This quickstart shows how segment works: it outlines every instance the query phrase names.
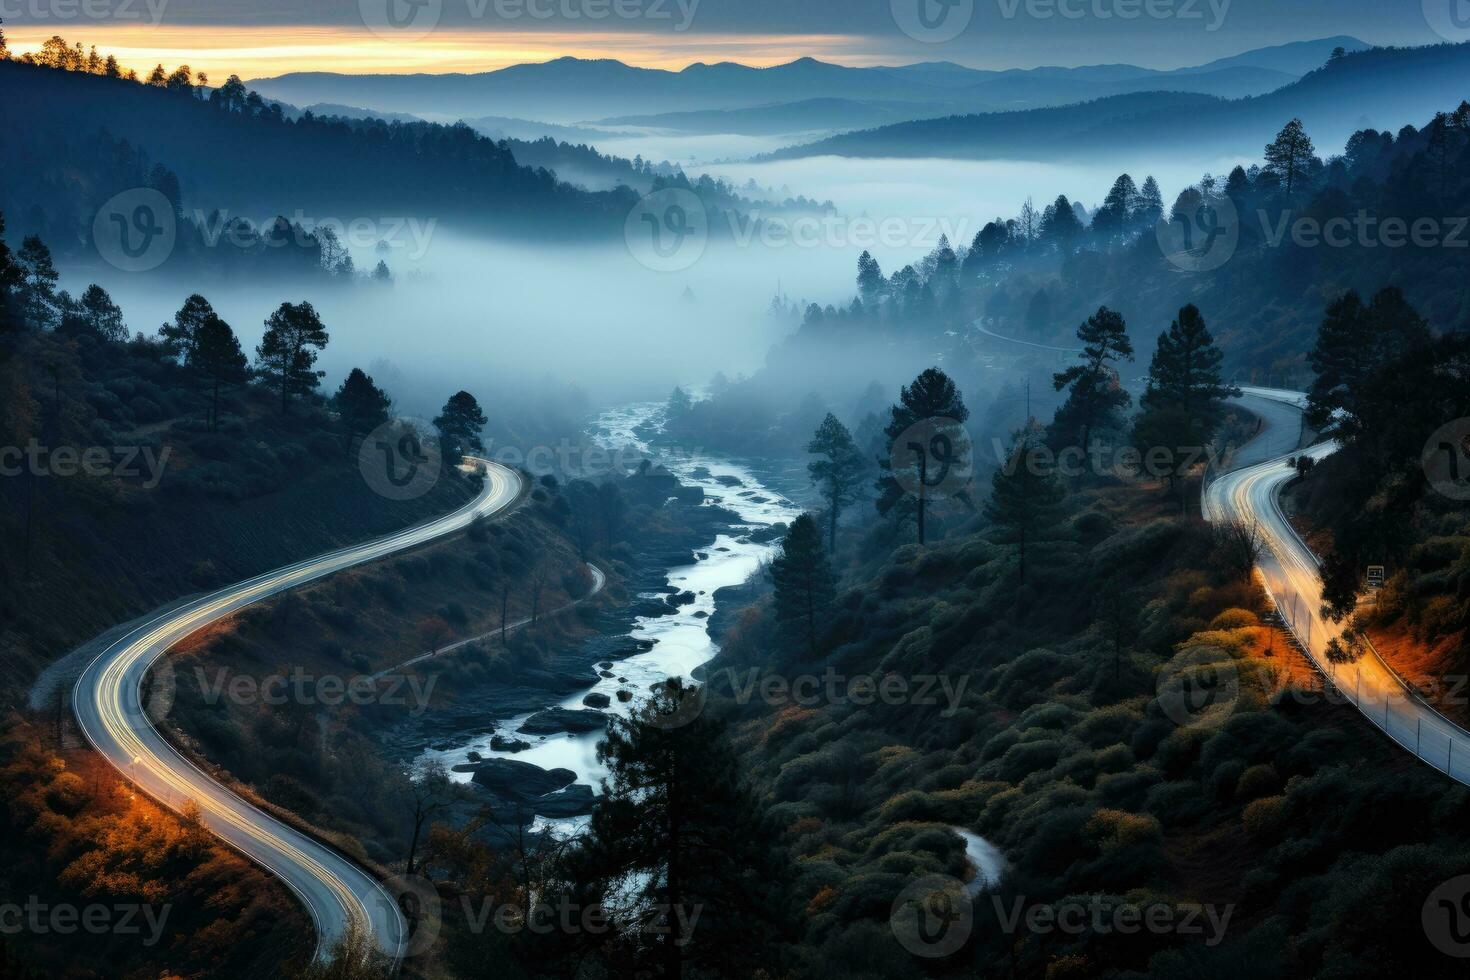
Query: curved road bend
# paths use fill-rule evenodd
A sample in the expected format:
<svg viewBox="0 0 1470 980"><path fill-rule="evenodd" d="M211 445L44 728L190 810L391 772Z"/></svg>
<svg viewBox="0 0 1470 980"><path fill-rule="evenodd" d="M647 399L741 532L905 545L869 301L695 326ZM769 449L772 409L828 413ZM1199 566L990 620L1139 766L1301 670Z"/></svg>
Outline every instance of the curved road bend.
<svg viewBox="0 0 1470 980"><path fill-rule="evenodd" d="M1406 750L1457 781L1470 784L1470 733L1440 714L1405 683L1372 648L1355 664L1333 665L1324 653L1330 641L1341 636L1344 627L1321 617L1322 592L1318 560L1285 517L1279 499L1282 488L1296 475L1289 462L1291 455L1305 455L1320 461L1338 450L1337 443L1324 442L1295 453L1304 393L1245 387L1242 405L1266 419L1267 429L1236 455L1236 468L1219 476L1205 491L1205 511L1210 520L1239 520L1258 525L1266 545L1258 566L1267 587L1282 616L1315 665L1363 715Z"/></svg>
<svg viewBox="0 0 1470 980"><path fill-rule="evenodd" d="M520 475L507 467L477 459L486 471L485 487L476 499L454 513L380 539L322 555L220 590L151 619L108 646L80 675L72 695L79 727L93 747L148 795L176 810L190 800L199 806L205 827L286 883L304 903L316 927L318 957L324 956L353 923L371 931L382 951L400 961L409 936L396 902L370 874L333 849L263 812L215 781L178 752L155 729L144 712L143 684L149 667L183 638L260 600L342 570L369 562L459 531L477 519L502 511L518 499L524 486Z"/></svg>

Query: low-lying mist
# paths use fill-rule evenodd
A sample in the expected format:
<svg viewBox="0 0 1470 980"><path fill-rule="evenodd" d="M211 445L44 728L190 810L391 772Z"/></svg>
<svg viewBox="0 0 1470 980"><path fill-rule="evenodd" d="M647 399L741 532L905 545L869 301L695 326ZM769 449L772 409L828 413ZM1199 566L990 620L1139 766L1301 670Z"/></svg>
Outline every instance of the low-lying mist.
<svg viewBox="0 0 1470 980"><path fill-rule="evenodd" d="M476 237L422 218L382 256L370 247L353 250L359 271L385 260L394 276L391 284L127 274L105 266L64 269L63 285L77 295L92 280L104 286L121 306L130 328L152 333L195 291L205 295L236 331L251 354L267 317L281 302L308 300L317 307L332 337L317 366L327 372L323 389L332 390L353 366L376 371L403 414L430 416L449 393L462 388L487 398L575 385L594 407L666 395L675 384L702 383L720 371L731 378L761 369L769 349L794 328L794 319L767 314L778 289L791 303L847 304L852 299L857 258L866 248L889 273L933 250L942 234L958 246L969 242L988 219L1015 215L1028 196L1040 207L1061 192L1091 207L1103 198L1123 163L1092 167L1016 162L903 161L824 159L715 167L710 171L740 184L747 180L837 203L839 217L801 219L789 234L750 234L747 229L716 228L702 254L677 272L652 271L621 241L592 245L533 245ZM1137 180L1152 172L1168 199L1209 170L1223 175L1234 160L1130 167ZM808 379L813 391L824 388L821 375Z"/></svg>

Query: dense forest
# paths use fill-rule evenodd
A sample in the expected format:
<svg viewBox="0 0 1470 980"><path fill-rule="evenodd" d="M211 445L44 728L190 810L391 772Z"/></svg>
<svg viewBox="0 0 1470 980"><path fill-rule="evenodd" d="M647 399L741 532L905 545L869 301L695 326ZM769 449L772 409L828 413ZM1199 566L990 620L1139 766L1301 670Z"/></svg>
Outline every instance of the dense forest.
<svg viewBox="0 0 1470 980"><path fill-rule="evenodd" d="M848 304L793 309L779 296L772 315L800 317L792 338L771 351L764 369L733 384L723 381L670 430L675 437L754 456L797 451L828 406L853 428L872 432L875 401L942 351L945 367L969 389L995 393L1002 362L1031 378L1037 411L1060 405L1048 382L1057 359L1078 346L1077 327L1103 306L1120 314L1135 345L1163 330L1186 303L1199 309L1220 343L1227 375L1241 382L1305 387L1313 376L1308 354L1330 305L1348 290L1371 296L1385 286L1395 286L1435 332L1459 330L1470 318L1470 292L1462 274L1469 234L1470 193L1470 106L1463 102L1420 126L1406 125L1396 132L1365 130L1352 135L1345 154L1321 160L1308 133L1294 120L1264 150L1262 163L1203 178L1168 201L1155 179L1120 175L1104 201L1091 208L1062 195L1039 209L1028 201L1015 218L989 220L968 244L943 241L923 260L886 273L867 252L858 259L856 294ZM978 404L972 435L978 445L1004 437L1026 417L1020 407L1026 396L1009 381L990 404ZM1142 382L1135 369L1119 362L1123 386L1136 392Z"/></svg>

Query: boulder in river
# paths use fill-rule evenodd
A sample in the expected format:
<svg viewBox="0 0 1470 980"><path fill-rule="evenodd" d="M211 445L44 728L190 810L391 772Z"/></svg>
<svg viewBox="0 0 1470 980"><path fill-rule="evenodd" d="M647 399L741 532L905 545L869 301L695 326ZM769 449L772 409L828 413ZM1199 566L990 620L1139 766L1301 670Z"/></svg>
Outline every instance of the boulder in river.
<svg viewBox="0 0 1470 980"><path fill-rule="evenodd" d="M524 802L555 792L575 782L576 774L570 770L557 768L549 771L533 764L517 760L493 759L476 764L473 768L472 782L506 800Z"/></svg>
<svg viewBox="0 0 1470 980"><path fill-rule="evenodd" d="M669 605L678 608L692 604L698 599L693 592L685 591L669 597L665 600Z"/></svg>
<svg viewBox="0 0 1470 980"><path fill-rule="evenodd" d="M582 703L591 708L600 709L605 709L610 706L611 700L608 695L598 692L591 692L584 697Z"/></svg>
<svg viewBox="0 0 1470 980"><path fill-rule="evenodd" d="M581 733L604 730L608 717L599 711L560 708L555 707L532 714L518 730L519 733L540 735L555 734L566 732Z"/></svg>
<svg viewBox="0 0 1470 980"><path fill-rule="evenodd" d="M592 788L586 785L574 784L554 793L543 796L529 803L537 815L549 818L566 818L586 815L592 812L595 798Z"/></svg>
<svg viewBox="0 0 1470 980"><path fill-rule="evenodd" d="M785 523L777 523L766 527L757 529L748 534L748 541L759 544L772 542L783 538L789 529Z"/></svg>
<svg viewBox="0 0 1470 980"><path fill-rule="evenodd" d="M523 740L505 737L497 734L491 737L490 747L493 751L517 753L529 749L531 744Z"/></svg>
<svg viewBox="0 0 1470 980"><path fill-rule="evenodd" d="M716 482L725 487L731 488L745 486L742 480L732 475L721 475L714 478Z"/></svg>

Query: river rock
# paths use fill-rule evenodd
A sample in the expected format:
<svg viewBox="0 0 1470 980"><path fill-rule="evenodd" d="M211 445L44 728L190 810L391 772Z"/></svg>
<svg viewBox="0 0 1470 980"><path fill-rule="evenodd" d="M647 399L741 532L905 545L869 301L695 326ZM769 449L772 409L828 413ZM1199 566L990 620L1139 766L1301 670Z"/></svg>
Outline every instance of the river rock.
<svg viewBox="0 0 1470 980"><path fill-rule="evenodd" d="M693 604L697 598L693 592L689 591L685 591L669 597L665 600L670 606L677 608Z"/></svg>
<svg viewBox="0 0 1470 980"><path fill-rule="evenodd" d="M777 523L767 527L754 530L747 537L748 541L759 544L768 543L778 540L784 537L788 530L788 526L784 523Z"/></svg>
<svg viewBox="0 0 1470 980"><path fill-rule="evenodd" d="M537 815L550 818L566 818L590 814L593 809L595 798L592 788L586 785L574 784L554 793L549 794L532 801L530 805Z"/></svg>
<svg viewBox="0 0 1470 980"><path fill-rule="evenodd" d="M532 714L517 732L524 734L546 735L567 732L579 733L600 731L606 727L607 716L598 711L570 709L555 707Z"/></svg>
<svg viewBox="0 0 1470 980"><path fill-rule="evenodd" d="M591 708L600 709L604 709L610 706L611 700L608 695L598 692L591 692L584 697L582 703Z"/></svg>
<svg viewBox="0 0 1470 980"><path fill-rule="evenodd" d="M525 802L559 790L575 782L577 774L567 769L546 770L533 764L517 760L493 759L479 763L474 767L472 780L475 784L504 799L519 802Z"/></svg>
<svg viewBox="0 0 1470 980"><path fill-rule="evenodd" d="M722 475L714 478L716 482L725 487L731 488L745 486L742 480L732 475Z"/></svg>
<svg viewBox="0 0 1470 980"><path fill-rule="evenodd" d="M531 743L518 739L508 738L497 734L492 736L490 746L493 751L517 753L529 749Z"/></svg>

